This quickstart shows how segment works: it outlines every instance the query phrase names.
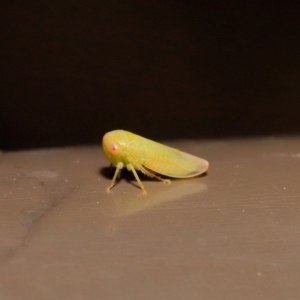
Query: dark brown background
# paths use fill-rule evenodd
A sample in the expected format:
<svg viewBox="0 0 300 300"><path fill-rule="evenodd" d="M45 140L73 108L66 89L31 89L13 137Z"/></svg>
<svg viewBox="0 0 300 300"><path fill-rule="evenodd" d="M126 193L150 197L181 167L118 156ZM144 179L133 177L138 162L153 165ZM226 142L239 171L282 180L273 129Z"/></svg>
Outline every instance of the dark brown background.
<svg viewBox="0 0 300 300"><path fill-rule="evenodd" d="M299 20L296 4L291 1L281 4L256 1L226 2L218 1L91 1L62 0L46 2L25 1L21 2L5 1L1 6L1 99L0 122L0 148L6 150L92 143L99 142L106 131L121 128L155 139L190 138L214 138L218 137L291 134L300 133L300 97Z"/></svg>

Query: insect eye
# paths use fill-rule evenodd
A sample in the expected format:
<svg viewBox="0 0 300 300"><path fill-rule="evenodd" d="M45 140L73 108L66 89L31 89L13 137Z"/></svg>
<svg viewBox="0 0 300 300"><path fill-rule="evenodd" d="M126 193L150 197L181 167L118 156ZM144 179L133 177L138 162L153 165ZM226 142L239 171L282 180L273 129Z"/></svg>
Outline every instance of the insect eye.
<svg viewBox="0 0 300 300"><path fill-rule="evenodd" d="M118 146L116 144L112 143L110 145L110 152L112 153L116 153L118 150Z"/></svg>

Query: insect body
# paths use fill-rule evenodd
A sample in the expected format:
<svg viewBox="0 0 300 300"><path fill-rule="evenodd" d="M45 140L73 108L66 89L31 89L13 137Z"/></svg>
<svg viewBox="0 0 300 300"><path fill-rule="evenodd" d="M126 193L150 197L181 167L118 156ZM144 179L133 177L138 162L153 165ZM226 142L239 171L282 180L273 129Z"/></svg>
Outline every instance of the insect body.
<svg viewBox="0 0 300 300"><path fill-rule="evenodd" d="M203 159L178 150L161 144L124 130L115 130L105 134L103 138L103 146L104 152L112 165L116 167L116 170L111 183L107 188L107 192L114 186L118 175L120 176L120 170L124 167L133 172L134 176L144 195L146 191L136 171L138 170L150 177L154 177L163 182L170 183L170 180L161 178L157 174L175 178L186 178L198 176L208 170L209 162Z"/></svg>

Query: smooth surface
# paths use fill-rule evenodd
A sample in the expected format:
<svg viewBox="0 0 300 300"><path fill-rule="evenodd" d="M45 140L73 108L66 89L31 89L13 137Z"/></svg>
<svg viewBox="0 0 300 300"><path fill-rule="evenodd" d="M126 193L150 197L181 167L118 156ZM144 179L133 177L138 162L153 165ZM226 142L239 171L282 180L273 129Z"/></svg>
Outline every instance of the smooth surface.
<svg viewBox="0 0 300 300"><path fill-rule="evenodd" d="M99 147L85 147L9 153L0 154L0 192L0 299L73 299L267 299L300 299L300 186L299 181L300 159L300 138L270 138L263 139L201 142L186 141L165 143L204 158L211 162L208 175L188 180L173 180L171 185L143 178L149 196L143 196L130 175L125 173L123 178L108 195L104 189L110 183L106 170L108 163Z"/></svg>

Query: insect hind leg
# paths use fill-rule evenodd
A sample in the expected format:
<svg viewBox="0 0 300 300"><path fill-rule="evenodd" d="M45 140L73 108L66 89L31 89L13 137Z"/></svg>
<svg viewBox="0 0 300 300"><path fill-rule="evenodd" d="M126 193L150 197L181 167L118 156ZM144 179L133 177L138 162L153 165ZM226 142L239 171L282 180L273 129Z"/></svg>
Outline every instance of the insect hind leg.
<svg viewBox="0 0 300 300"><path fill-rule="evenodd" d="M165 179L160 177L153 172L150 171L144 167L141 170L144 174L150 177L154 177L154 178L158 179L158 180L168 184L172 183L171 182L171 180L169 179Z"/></svg>

